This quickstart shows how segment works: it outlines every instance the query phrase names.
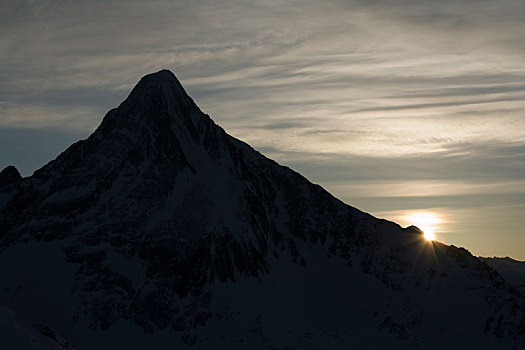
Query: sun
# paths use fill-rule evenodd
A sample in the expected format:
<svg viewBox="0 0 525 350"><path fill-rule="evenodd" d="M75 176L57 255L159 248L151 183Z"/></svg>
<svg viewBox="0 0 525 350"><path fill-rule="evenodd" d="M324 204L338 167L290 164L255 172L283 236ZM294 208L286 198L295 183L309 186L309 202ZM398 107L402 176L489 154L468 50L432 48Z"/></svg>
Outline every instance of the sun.
<svg viewBox="0 0 525 350"><path fill-rule="evenodd" d="M431 231L428 230L424 231L424 238L429 241L431 241L435 240L435 234Z"/></svg>
<svg viewBox="0 0 525 350"><path fill-rule="evenodd" d="M424 232L424 238L429 241L432 241L436 239L435 232L441 222L440 216L437 213L428 211L429 212L417 212L411 213L405 216L404 220L416 226Z"/></svg>

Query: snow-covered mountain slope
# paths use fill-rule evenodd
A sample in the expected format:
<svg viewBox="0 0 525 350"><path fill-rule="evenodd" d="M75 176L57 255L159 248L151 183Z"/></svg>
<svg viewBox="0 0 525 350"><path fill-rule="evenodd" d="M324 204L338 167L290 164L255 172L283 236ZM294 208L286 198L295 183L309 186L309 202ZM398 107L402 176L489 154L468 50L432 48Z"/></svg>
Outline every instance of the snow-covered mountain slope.
<svg viewBox="0 0 525 350"><path fill-rule="evenodd" d="M481 261L486 262L490 266L497 270L504 278L508 282L518 289L525 296L525 261L518 261L508 257L503 258L495 257L490 258L480 258Z"/></svg>
<svg viewBox="0 0 525 350"><path fill-rule="evenodd" d="M198 108L171 72L162 71L144 77L120 106L108 113L97 130L87 139L74 144L54 160L25 179L16 176L11 168L0 184L0 304L9 316L0 326L46 337L49 348L104 349L122 348L283 349L414 348L431 349L473 347L484 349L525 347L525 304L523 295L486 264L463 249L424 240L421 231L375 218L343 203L289 168L283 167L229 135Z"/></svg>

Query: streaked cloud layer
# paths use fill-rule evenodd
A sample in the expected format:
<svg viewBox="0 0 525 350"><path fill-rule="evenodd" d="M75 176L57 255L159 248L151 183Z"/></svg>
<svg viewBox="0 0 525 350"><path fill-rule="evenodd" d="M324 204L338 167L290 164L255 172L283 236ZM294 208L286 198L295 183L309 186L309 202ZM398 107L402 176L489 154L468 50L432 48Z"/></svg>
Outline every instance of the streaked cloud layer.
<svg viewBox="0 0 525 350"><path fill-rule="evenodd" d="M119 104L142 75L167 67L173 71L200 106L231 134L249 143L267 155L294 168L349 203L374 214L394 219L404 210L433 209L449 217L441 237L449 243L466 246L477 255L508 255L525 260L525 218L521 218L525 208L525 39L525 5L521 0L412 1L340 1L150 1L15 1L3 2L0 22L0 135L32 135L40 130L54 139L48 153L29 152L36 147L2 136L0 156L0 168L13 162L27 175L70 143L72 136L86 135L98 125L104 113ZM473 224L491 216L499 226Z"/></svg>

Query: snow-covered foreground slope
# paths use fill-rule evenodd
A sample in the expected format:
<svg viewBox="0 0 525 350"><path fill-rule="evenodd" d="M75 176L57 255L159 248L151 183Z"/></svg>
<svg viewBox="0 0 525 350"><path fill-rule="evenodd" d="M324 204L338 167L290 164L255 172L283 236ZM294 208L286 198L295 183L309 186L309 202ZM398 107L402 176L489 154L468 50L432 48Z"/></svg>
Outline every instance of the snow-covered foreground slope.
<svg viewBox="0 0 525 350"><path fill-rule="evenodd" d="M462 248L427 242L417 228L402 229L397 224L375 218L345 204L291 170L269 160L242 142L229 136L193 103L171 72L163 71L144 77L124 102L106 115L101 125L88 139L75 143L56 159L23 180L12 167L0 173L0 310L0 334L9 334L12 344L29 339L49 348L104 349L123 348L284 349L413 348L519 348L525 346L525 309L523 296L494 270Z"/></svg>

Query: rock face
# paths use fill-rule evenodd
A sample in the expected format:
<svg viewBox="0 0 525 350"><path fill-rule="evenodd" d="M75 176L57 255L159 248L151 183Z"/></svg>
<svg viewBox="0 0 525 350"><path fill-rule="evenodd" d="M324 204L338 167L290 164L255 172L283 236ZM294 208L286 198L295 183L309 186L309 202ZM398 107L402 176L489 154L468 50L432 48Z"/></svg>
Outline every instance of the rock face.
<svg viewBox="0 0 525 350"><path fill-rule="evenodd" d="M128 348L142 348L139 337L147 337L147 345L211 348L343 348L351 345L438 348L460 344L489 348L496 346L519 347L525 344L525 309L523 296L495 271L463 249L425 241L417 228L403 229L394 223L380 220L347 205L287 167L281 166L229 135L197 107L171 72L162 71L144 77L120 106L107 113L98 129L88 139L75 143L54 160L24 180L7 168L0 175L0 304L16 313L19 323L38 324L37 330L60 335L80 349L106 349L129 340Z"/></svg>

